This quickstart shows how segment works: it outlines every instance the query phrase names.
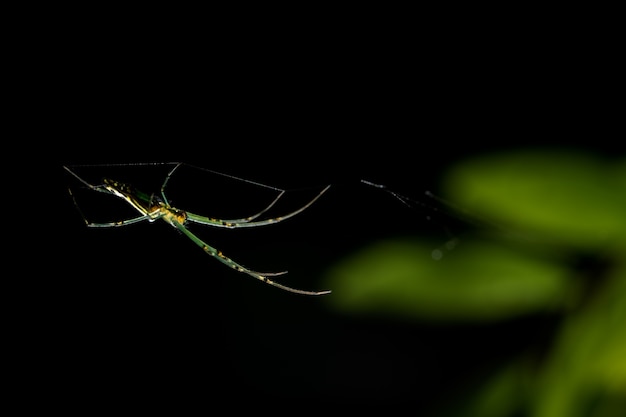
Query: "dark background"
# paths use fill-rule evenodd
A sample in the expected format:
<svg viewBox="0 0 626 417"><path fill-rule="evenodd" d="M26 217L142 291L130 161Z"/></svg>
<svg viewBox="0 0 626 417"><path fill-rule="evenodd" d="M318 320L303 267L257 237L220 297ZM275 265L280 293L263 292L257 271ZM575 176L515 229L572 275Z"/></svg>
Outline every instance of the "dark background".
<svg viewBox="0 0 626 417"><path fill-rule="evenodd" d="M50 204L59 209L45 237L51 264L30 282L34 342L28 349L39 372L37 382L52 402L78 396L104 402L109 398L182 398L212 408L219 404L266 404L273 407L289 399L304 404L410 404L414 410L435 415L441 403L458 396L512 354L542 342L554 324L549 317L532 317L518 322L479 326L421 323L338 314L328 307L326 298L306 298L267 286L209 259L201 250L163 223L141 224L115 229L86 229L66 190L82 187L60 167L66 165L180 161L284 189L316 189L331 183L333 188L305 213L277 226L239 231L194 228L205 240L255 270L290 270L281 282L302 289L326 289L321 278L326 267L367 243L391 235L444 234L418 209L409 209L383 192L360 184L360 179L371 180L418 199L428 190L437 191L439 175L457 161L486 152L529 147L576 148L607 155L619 150L616 109L611 103L618 70L614 55L587 38L552 34L530 39L527 31L502 38L493 32L470 36L419 33L398 29L396 35L347 37L320 45L315 36L286 43L284 34L239 39L238 49L213 38L204 45L145 34L112 42L109 30L81 40L80 31L40 40L33 77L37 120L24 129L47 133L37 153L51 163L44 179L52 188ZM179 199L208 199L206 215L213 205L220 213L248 208L252 198L236 192L216 199L203 173L198 184L192 174L178 184ZM140 169L133 173L139 182L153 182L155 174ZM111 221L129 215L120 205L111 208Z"/></svg>

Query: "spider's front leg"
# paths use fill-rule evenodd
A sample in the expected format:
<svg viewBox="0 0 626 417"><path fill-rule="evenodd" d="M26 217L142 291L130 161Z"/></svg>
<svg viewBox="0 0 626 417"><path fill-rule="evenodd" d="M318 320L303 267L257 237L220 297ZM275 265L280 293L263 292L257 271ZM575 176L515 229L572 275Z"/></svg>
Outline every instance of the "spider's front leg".
<svg viewBox="0 0 626 417"><path fill-rule="evenodd" d="M87 219L77 202L75 197L70 188L67 189L74 205L85 223L87 227L102 228L123 226L136 223L148 219L149 217L148 213L144 213L140 216L124 220L102 223L94 223ZM91 190L123 198L125 199L125 196L121 196L111 191L107 185L94 185L88 182L79 176L67 167L63 165L63 168L87 187Z"/></svg>
<svg viewBox="0 0 626 417"><path fill-rule="evenodd" d="M108 222L104 223L95 223L88 220L78 205L74 196L70 189L67 189L72 199L73 203L84 222L87 227L99 228L116 227L128 225L132 224L149 219L149 215L142 215L137 217L119 221Z"/></svg>

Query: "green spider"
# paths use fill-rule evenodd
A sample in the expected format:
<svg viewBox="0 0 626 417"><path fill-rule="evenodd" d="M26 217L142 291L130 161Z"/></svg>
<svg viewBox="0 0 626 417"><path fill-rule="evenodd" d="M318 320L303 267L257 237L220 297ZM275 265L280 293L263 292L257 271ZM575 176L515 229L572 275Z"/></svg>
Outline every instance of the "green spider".
<svg viewBox="0 0 626 417"><path fill-rule="evenodd" d="M160 189L161 197L146 194L133 188L132 186L109 179L104 179L103 184L93 185L82 178L66 166L62 167L91 190L115 196L122 199L139 212L140 216L125 220L105 223L93 223L87 220L78 206L74 197L69 189L73 202L88 227L117 227L137 223L146 220L150 222L161 219L181 232L207 253L219 261L239 272L247 274L265 283L290 292L307 295L324 295L332 291L310 291L295 289L278 283L267 278L267 276L276 276L285 274L287 271L275 273L263 273L254 271L247 268L227 257L220 251L207 244L185 227L188 222L223 228L231 228L254 227L278 223L300 213L310 206L323 194L329 189L330 185L327 186L308 203L296 210L285 215L263 220L253 221L270 209L284 194L286 190L281 190L277 197L266 207L258 213L245 218L225 220L198 215L171 206L165 194L165 188L171 176L183 163L176 163L167 175Z"/></svg>

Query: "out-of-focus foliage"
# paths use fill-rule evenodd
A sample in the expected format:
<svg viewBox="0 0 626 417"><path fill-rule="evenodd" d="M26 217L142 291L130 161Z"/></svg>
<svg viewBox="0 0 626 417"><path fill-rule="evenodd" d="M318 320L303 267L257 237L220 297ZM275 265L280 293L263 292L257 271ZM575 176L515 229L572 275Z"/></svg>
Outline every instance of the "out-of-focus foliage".
<svg viewBox="0 0 626 417"><path fill-rule="evenodd" d="M626 416L626 159L602 159L581 153L567 152L525 151L482 156L452 168L444 180L444 196L470 219L476 219L477 232L460 235L455 248L425 240L401 238L381 241L364 248L333 267L328 274L329 285L333 290L332 301L337 310L345 313L410 318L438 321L501 321L534 313L549 312L562 314L563 324L553 336L550 352L532 367L527 366L529 357L512 358L510 364L481 387L466 406L462 415L503 417L517 415L539 417ZM578 259L591 260L592 267L579 268Z"/></svg>
<svg viewBox="0 0 626 417"><path fill-rule="evenodd" d="M540 417L618 417L624 415L626 408L626 285L625 264L622 264L608 282L607 286L585 306L565 316L563 325L554 337L551 349L538 367L530 355L519 358L512 358L511 362L478 388L469 404L462 405L460 415L483 417L523 416Z"/></svg>
<svg viewBox="0 0 626 417"><path fill-rule="evenodd" d="M604 160L578 153L530 152L519 152L509 155L496 155L475 159L453 169L445 180L448 194L459 206L478 216L487 218L503 227L520 230L527 234L536 235L545 241L585 249L611 250L612 245L623 244L626 236L626 160L616 162Z"/></svg>
<svg viewBox="0 0 626 417"><path fill-rule="evenodd" d="M506 246L477 240L462 242L459 248L445 252L437 248L437 243L403 239L379 242L363 250L334 268L332 274L333 300L343 309L439 320L499 320L538 310L552 310L561 308L576 296L576 287L571 285L566 268L552 261L529 257Z"/></svg>

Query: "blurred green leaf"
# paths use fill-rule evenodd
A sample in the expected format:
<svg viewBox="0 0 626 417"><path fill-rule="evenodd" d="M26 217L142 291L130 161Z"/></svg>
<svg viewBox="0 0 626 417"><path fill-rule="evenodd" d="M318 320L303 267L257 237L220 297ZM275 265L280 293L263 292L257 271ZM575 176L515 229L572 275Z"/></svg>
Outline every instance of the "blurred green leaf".
<svg viewBox="0 0 626 417"><path fill-rule="evenodd" d="M519 360L503 367L493 375L481 386L472 390L473 397L459 406L460 410L453 415L455 416L492 417L501 417L518 415L520 409L523 409L528 400L529 388L531 378L526 361Z"/></svg>
<svg viewBox="0 0 626 417"><path fill-rule="evenodd" d="M487 219L491 222L525 232L556 243L590 249L614 245L617 241L622 248L626 235L626 161L605 161L584 154L569 152L520 151L515 153L484 156L460 164L450 171L444 181L446 192L451 200L468 212Z"/></svg>
<svg viewBox="0 0 626 417"><path fill-rule="evenodd" d="M572 416L622 416L626 407L626 269L622 268L610 276L607 285L584 309L568 316L556 340L550 356L538 375L533 404L533 417ZM588 409L590 404L602 412Z"/></svg>
<svg viewBox="0 0 626 417"><path fill-rule="evenodd" d="M569 302L574 294L567 269L555 263L531 257L505 246L476 240L463 241L458 248L444 253L434 244L408 240L391 240L376 243L356 253L330 270L328 276L329 284L333 289L332 301L336 307L349 311L370 311L433 319L476 320L488 320L501 319L542 310L546 311L561 307Z"/></svg>

